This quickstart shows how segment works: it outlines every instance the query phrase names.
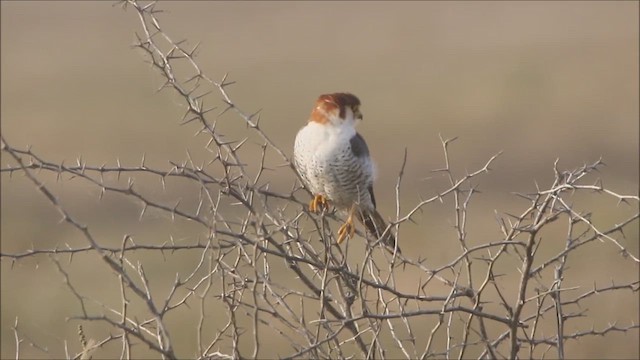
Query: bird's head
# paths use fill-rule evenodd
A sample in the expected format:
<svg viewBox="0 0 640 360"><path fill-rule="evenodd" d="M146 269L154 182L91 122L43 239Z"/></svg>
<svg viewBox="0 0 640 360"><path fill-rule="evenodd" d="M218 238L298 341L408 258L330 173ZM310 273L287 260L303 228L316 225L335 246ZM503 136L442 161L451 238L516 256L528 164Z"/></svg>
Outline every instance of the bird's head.
<svg viewBox="0 0 640 360"><path fill-rule="evenodd" d="M358 120L362 120L362 115L360 111L360 101L355 95L348 93L334 93L321 95L317 100L309 121L323 124L327 124L337 126L355 126Z"/></svg>

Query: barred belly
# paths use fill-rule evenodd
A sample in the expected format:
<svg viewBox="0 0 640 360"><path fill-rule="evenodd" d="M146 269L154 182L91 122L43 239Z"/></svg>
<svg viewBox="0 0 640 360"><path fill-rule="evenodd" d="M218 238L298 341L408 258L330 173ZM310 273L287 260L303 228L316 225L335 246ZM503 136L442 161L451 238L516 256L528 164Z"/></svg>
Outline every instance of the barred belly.
<svg viewBox="0 0 640 360"><path fill-rule="evenodd" d="M324 159L318 159L321 166L316 167L314 177L320 180L321 185L320 192L328 198L336 207L347 208L355 203L368 208L373 207L368 189L372 182L372 175L370 169L364 169L368 164L363 162L358 158L354 156L349 146L344 146L330 152Z"/></svg>

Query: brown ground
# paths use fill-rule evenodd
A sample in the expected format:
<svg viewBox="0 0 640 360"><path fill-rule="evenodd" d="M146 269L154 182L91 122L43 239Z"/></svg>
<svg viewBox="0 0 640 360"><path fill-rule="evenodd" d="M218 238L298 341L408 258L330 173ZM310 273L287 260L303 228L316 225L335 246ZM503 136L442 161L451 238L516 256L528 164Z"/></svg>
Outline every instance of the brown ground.
<svg viewBox="0 0 640 360"><path fill-rule="evenodd" d="M236 82L230 93L246 112L262 109L262 127L290 155L294 134L303 124L318 93L349 90L360 97L365 120L360 128L376 160L380 174L376 189L381 211L389 216L394 212L394 186L404 148L409 154L402 200L408 209L419 195L431 196L444 187L442 180L429 171L443 166L439 137L460 137L451 150L460 175L478 167L499 149L505 152L479 184L483 194L476 199L469 225L476 244L497 233L493 211L516 211L524 205L509 192L534 190L534 180L546 185L553 179L552 162L560 157L560 167L571 168L602 158L607 165L602 174L606 186L622 194L638 194L638 53L638 2L466 2L350 3L192 2L183 4L161 2L165 30L175 37L202 43L198 59L207 75L219 80L227 71ZM107 2L1 2L2 134L14 147L30 146L51 160L73 162L80 155L91 164L137 163L144 152L149 165L164 167L168 159L181 162L187 150L204 160L203 137L193 138L194 127L176 126L183 111L178 98L167 92L153 94L162 81L144 62L143 54L130 48L140 27L133 11L125 12ZM53 355L64 356L63 340L76 341L76 324L63 320L74 313L77 304L47 258L12 263L2 260L2 358L14 357L12 325L17 315L23 331L48 346ZM58 215L23 178L2 176L2 252L20 252L29 248L82 244L81 238L66 225L58 225ZM137 204L108 196L99 208L94 188L75 182L52 186L70 209L102 235L101 241L117 244L131 228L151 241L175 230L166 225L150 232L136 224ZM450 207L432 206L421 216L419 226L407 227L407 238L428 230L432 241L401 243L405 253L423 252L442 259L457 253L457 245L441 243L452 215ZM608 253L584 253L569 269L579 279L584 269L600 268L584 282L638 279L637 266L630 266L612 251ZM637 331L567 344L567 352L579 357L638 357ZM117 305L111 285L94 279L111 275L101 267L87 272L96 263L78 256L70 267L78 270L76 279L91 296ZM589 320L600 327L612 319L638 319L638 300L605 298ZM599 220L607 224L619 219L614 202L594 195L586 205L597 213L601 205L614 211L601 213ZM191 357L192 337L178 334L177 352ZM229 132L240 134L246 128L234 116L223 117ZM625 234L630 251L638 255L638 231ZM172 278L176 268L165 268L159 258L157 270ZM26 347L23 356L42 356L41 352ZM289 187L291 179L282 177L279 181ZM194 320L185 317L185 328Z"/></svg>

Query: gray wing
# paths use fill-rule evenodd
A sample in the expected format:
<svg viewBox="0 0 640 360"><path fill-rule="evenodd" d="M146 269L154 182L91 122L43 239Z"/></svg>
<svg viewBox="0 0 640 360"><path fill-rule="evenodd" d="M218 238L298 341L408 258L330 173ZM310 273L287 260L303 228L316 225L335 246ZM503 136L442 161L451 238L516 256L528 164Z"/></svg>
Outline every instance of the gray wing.
<svg viewBox="0 0 640 360"><path fill-rule="evenodd" d="M350 144L352 152L357 157L369 157L369 150L367 145L363 137L357 132L350 140ZM373 205L373 207L376 208L376 203L372 185L368 189Z"/></svg>
<svg viewBox="0 0 640 360"><path fill-rule="evenodd" d="M358 133L356 133L350 140L351 149L353 153L356 157L368 157L369 155L369 150L367 145L365 141L362 136Z"/></svg>
<svg viewBox="0 0 640 360"><path fill-rule="evenodd" d="M374 210L376 207L376 202L372 186L369 186L368 190L370 194L371 199L373 206Z"/></svg>

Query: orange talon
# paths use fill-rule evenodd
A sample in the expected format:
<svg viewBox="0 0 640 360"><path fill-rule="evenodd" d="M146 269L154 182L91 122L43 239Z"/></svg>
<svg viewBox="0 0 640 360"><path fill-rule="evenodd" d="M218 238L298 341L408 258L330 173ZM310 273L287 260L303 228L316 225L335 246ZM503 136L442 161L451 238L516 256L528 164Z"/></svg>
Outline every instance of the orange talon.
<svg viewBox="0 0 640 360"><path fill-rule="evenodd" d="M321 212L328 207L328 204L326 198L322 195L315 195L313 199L310 202L309 207L309 211L314 212L312 213L317 213Z"/></svg>
<svg viewBox="0 0 640 360"><path fill-rule="evenodd" d="M343 225L339 228L338 233L337 244L341 244L345 239L346 237L351 238L354 236L355 232L355 226L353 223L353 213L356 207L352 207L352 208L347 219Z"/></svg>

